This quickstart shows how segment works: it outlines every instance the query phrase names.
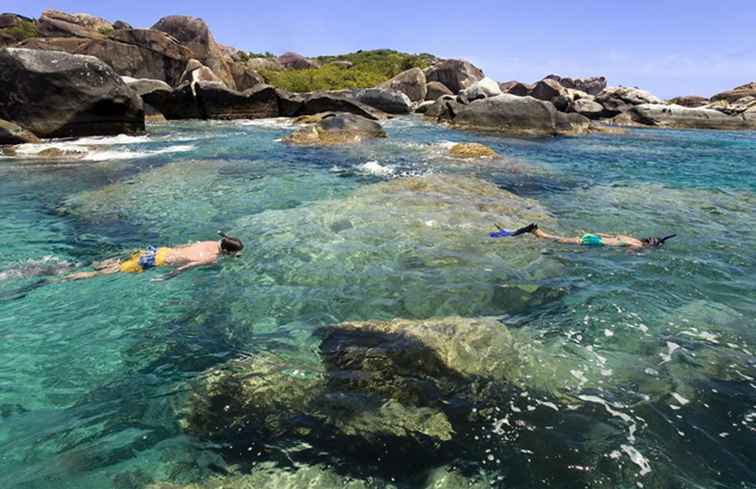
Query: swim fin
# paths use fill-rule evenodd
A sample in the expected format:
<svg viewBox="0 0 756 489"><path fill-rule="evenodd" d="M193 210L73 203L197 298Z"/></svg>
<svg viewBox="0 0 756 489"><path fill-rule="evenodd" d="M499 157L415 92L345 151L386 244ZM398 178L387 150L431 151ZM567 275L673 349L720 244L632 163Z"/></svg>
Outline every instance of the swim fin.
<svg viewBox="0 0 756 489"><path fill-rule="evenodd" d="M514 237L527 233L531 232L538 228L537 224L532 223L514 231L509 231L503 228L497 224L493 224L497 227L498 231L489 233L489 237L493 238Z"/></svg>

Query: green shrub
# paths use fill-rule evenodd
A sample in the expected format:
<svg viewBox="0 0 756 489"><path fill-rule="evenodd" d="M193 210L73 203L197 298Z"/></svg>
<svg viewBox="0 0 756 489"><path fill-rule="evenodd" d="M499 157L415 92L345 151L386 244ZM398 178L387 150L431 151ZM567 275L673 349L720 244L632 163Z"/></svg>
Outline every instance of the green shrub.
<svg viewBox="0 0 756 489"><path fill-rule="evenodd" d="M114 31L114 29L112 28L106 27L102 27L98 29L98 31L99 33L105 36L110 36Z"/></svg>
<svg viewBox="0 0 756 489"><path fill-rule="evenodd" d="M12 27L2 29L3 33L20 42L26 39L39 37L40 35L33 22L27 20L19 19L18 24Z"/></svg>
<svg viewBox="0 0 756 489"><path fill-rule="evenodd" d="M438 59L429 54L414 55L390 50L375 50L371 51L362 51L336 56L322 56L313 59L322 65L318 68L298 70L262 70L261 74L268 83L276 87L295 92L364 88L373 87L412 67L424 68L434 63ZM352 68L348 68L331 64L338 61L347 61L353 64Z"/></svg>

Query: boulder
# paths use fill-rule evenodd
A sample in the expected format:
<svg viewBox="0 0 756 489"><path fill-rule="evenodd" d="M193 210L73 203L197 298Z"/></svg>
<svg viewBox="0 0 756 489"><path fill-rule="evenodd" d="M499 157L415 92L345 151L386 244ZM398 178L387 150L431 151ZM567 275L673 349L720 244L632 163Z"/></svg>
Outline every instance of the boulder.
<svg viewBox="0 0 756 489"><path fill-rule="evenodd" d="M597 119L601 117L604 111L604 107L600 104L596 102L594 98L590 97L591 98L581 98L574 101L571 105L571 110L577 113L587 117L590 119Z"/></svg>
<svg viewBox="0 0 756 489"><path fill-rule="evenodd" d="M706 105L709 103L709 99L701 96L681 96L668 100L669 104L692 108L701 107Z"/></svg>
<svg viewBox="0 0 756 489"><path fill-rule="evenodd" d="M470 101L477 100L477 99L496 96L503 94L497 82L490 78L484 76L484 78L476 82L469 87L461 91L459 95Z"/></svg>
<svg viewBox="0 0 756 489"><path fill-rule="evenodd" d="M257 87L257 86L265 83L265 80L258 74L256 70L251 67L248 64L235 62L230 64L230 69L237 90L243 91Z"/></svg>
<svg viewBox="0 0 756 489"><path fill-rule="evenodd" d="M148 105L156 110L169 120L196 119L200 119L204 118L204 114L200 112L199 106L197 102L194 89L190 83L185 83L175 89L167 91L159 87L153 90L140 94L146 106Z"/></svg>
<svg viewBox="0 0 756 489"><path fill-rule="evenodd" d="M552 74L544 78L554 80L560 83L560 85L566 88L579 90L591 95L597 95L607 87L607 82L606 78L602 76L595 77L576 78L562 77Z"/></svg>
<svg viewBox="0 0 756 489"><path fill-rule="evenodd" d="M536 83L530 93L531 96L539 100L550 101L556 97L561 96L567 96L567 91L558 81L551 79L545 79Z"/></svg>
<svg viewBox="0 0 756 489"><path fill-rule="evenodd" d="M172 86L177 86L187 62L191 58L193 53L166 34L158 31L135 29L137 30L115 30L108 39L52 38L34 38L21 43L20 47L35 49L60 51L97 57L109 65L120 75L163 80Z"/></svg>
<svg viewBox="0 0 756 489"><path fill-rule="evenodd" d="M414 110L415 113L425 114L429 108L435 104L435 101L427 100L417 104L417 105Z"/></svg>
<svg viewBox="0 0 756 489"><path fill-rule="evenodd" d="M107 64L94 57L71 55L66 53L15 48L0 49L0 118L13 121L42 138L90 136L140 132L144 130L144 114L142 101Z"/></svg>
<svg viewBox="0 0 756 489"><path fill-rule="evenodd" d="M168 84L161 80L149 79L138 79L125 76L121 76L122 80L126 83L128 87L136 92L140 96L144 95L144 94L159 90L169 92L173 90Z"/></svg>
<svg viewBox="0 0 756 489"><path fill-rule="evenodd" d="M286 69L306 69L319 67L319 65L315 62L306 58L298 53L290 52L286 52L277 58L277 62Z"/></svg>
<svg viewBox="0 0 756 489"><path fill-rule="evenodd" d="M355 91L353 95L355 99L364 104L390 114L407 114L411 112L412 108L412 102L406 94L397 90L386 88L369 88Z"/></svg>
<svg viewBox="0 0 756 489"><path fill-rule="evenodd" d="M425 70L426 79L430 82L435 81L441 82L455 94L470 86L484 77L483 71L468 62L463 60L449 59L436 64Z"/></svg>
<svg viewBox="0 0 756 489"><path fill-rule="evenodd" d="M449 154L456 158L468 159L473 158L494 158L499 155L491 148L479 143L458 143L451 147Z"/></svg>
<svg viewBox="0 0 756 489"><path fill-rule="evenodd" d="M64 12L52 10L45 10L36 23L37 30L45 37L70 37L93 38L104 38L108 34L113 31L113 25L107 20L87 14L68 14Z"/></svg>
<svg viewBox="0 0 756 489"><path fill-rule="evenodd" d="M230 89L218 82L211 82L199 81L194 83L194 88L200 113L204 119L222 119L226 120L239 119L252 119L278 117L279 113L278 94L274 88L266 85L262 85L245 92L238 92Z"/></svg>
<svg viewBox="0 0 756 489"><path fill-rule="evenodd" d="M325 115L316 123L300 129L285 137L283 141L288 143L300 145L332 145L358 143L366 140L387 137L381 125L374 121L354 114L344 113L330 113Z"/></svg>
<svg viewBox="0 0 756 489"><path fill-rule="evenodd" d="M737 87L731 90L719 93L711 97L711 101L715 101L724 100L729 102L733 102L745 97L750 96L756 97L756 82L750 82L750 83Z"/></svg>
<svg viewBox="0 0 756 489"><path fill-rule="evenodd" d="M431 81L426 84L426 100L430 101L434 101L441 97L445 95L453 95L452 91L448 87L442 83L437 81Z"/></svg>
<svg viewBox="0 0 756 489"><path fill-rule="evenodd" d="M564 114L556 110L553 104L530 97L521 97L509 94L477 100L466 105L449 100L440 99L436 104L443 107L436 112L440 121L445 121L456 127L473 130L498 132L515 135L530 136L571 135L588 132L590 124L588 119L577 114ZM426 115L434 114L434 107L431 107Z"/></svg>
<svg viewBox="0 0 756 489"><path fill-rule="evenodd" d="M610 117L620 113L625 112L635 105L646 104L663 104L663 101L649 92L637 88L623 87L609 87L600 92L596 97L596 102L600 103L605 109L605 115Z"/></svg>
<svg viewBox="0 0 756 489"><path fill-rule="evenodd" d="M124 21L118 20L117 21L113 23L112 28L115 30L131 30L134 28L129 24Z"/></svg>
<svg viewBox="0 0 756 489"><path fill-rule="evenodd" d="M424 72L419 68L412 68L400 73L390 80L380 85L381 88L386 88L399 91L405 94L413 102L421 102L425 100L427 95L427 82Z"/></svg>
<svg viewBox="0 0 756 489"><path fill-rule="evenodd" d="M712 129L732 130L747 129L756 129L756 120L739 115L729 115L716 110L704 108L690 108L676 105L658 104L642 104L634 107L630 110L630 114L635 121L645 125L669 128Z"/></svg>
<svg viewBox="0 0 756 489"><path fill-rule="evenodd" d="M246 61L244 61L244 65L249 68L257 71L262 70L279 70L283 69L283 65L282 67L275 58L251 58Z"/></svg>
<svg viewBox="0 0 756 489"><path fill-rule="evenodd" d="M522 96L528 96L535 86L526 84L516 81L511 81L500 84L500 88L503 93L509 93L513 95Z"/></svg>
<svg viewBox="0 0 756 489"><path fill-rule="evenodd" d="M231 70L221 47L215 40L203 19L186 16L169 16L160 19L151 29L166 33L172 36L191 51L193 57L209 68L230 88L236 88Z"/></svg>
<svg viewBox="0 0 756 489"><path fill-rule="evenodd" d="M343 112L358 115L369 119L376 120L384 116L381 112L356 100L343 96L323 93L299 94L293 94L282 90L278 90L279 99L280 115L286 117L294 117L304 115L311 115L326 112Z"/></svg>
<svg viewBox="0 0 756 489"><path fill-rule="evenodd" d="M729 115L737 115L756 111L756 97L752 96L747 96L738 99L732 102L722 99L712 102L703 107L713 109Z"/></svg>
<svg viewBox="0 0 756 489"><path fill-rule="evenodd" d="M13 123L2 119L0 119L0 146L7 145L11 145L29 143L39 143L40 141L35 135Z"/></svg>
<svg viewBox="0 0 756 489"><path fill-rule="evenodd" d="M197 59L191 59L187 64L187 66L179 81L179 84L201 82L213 82L225 85L225 84L209 67L202 65Z"/></svg>

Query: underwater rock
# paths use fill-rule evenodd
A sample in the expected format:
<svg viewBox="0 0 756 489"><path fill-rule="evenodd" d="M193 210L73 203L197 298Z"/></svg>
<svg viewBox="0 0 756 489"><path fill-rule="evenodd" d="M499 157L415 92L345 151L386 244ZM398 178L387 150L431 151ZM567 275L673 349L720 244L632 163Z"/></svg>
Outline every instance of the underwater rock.
<svg viewBox="0 0 756 489"><path fill-rule="evenodd" d="M491 148L479 143L458 143L451 147L449 154L454 157L459 158L493 158L499 155Z"/></svg>
<svg viewBox="0 0 756 489"><path fill-rule="evenodd" d="M283 142L299 145L334 145L359 143L371 139L387 137L381 125L376 122L357 115L344 113L340 114L324 114L315 124L302 128L283 138Z"/></svg>

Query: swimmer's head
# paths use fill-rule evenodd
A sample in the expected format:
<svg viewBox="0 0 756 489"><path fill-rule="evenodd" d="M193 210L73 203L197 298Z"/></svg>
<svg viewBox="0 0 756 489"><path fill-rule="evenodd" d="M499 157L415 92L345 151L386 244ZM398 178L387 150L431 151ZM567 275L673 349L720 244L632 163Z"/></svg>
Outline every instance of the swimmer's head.
<svg viewBox="0 0 756 489"><path fill-rule="evenodd" d="M221 250L225 254L239 254L243 250L244 246L241 240L237 238L229 236L219 230L218 233L222 238L219 243Z"/></svg>
<svg viewBox="0 0 756 489"><path fill-rule="evenodd" d="M673 234L665 237L651 237L643 239L641 241L645 247L653 247L657 248L663 246L666 240L673 238L677 235Z"/></svg>

